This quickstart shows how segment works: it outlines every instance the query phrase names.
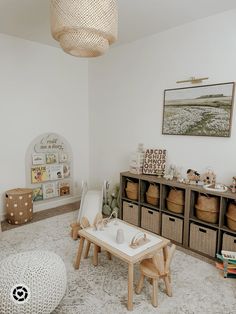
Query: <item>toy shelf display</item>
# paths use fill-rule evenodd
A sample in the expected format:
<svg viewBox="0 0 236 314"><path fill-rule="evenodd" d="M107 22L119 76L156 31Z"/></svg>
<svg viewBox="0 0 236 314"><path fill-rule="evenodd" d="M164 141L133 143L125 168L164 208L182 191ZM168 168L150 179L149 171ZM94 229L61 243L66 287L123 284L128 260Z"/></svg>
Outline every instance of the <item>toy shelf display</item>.
<svg viewBox="0 0 236 314"><path fill-rule="evenodd" d="M123 220L170 239L179 245L208 257L212 258L216 258L216 253L220 254L221 250L236 251L236 229L234 224L230 223L229 218L234 219L234 211L236 214L236 194L231 192L206 191L203 187L178 182L175 180L167 180L153 175L135 174L128 172L121 172L120 177L121 205L121 211L120 215ZM147 195L150 190L154 192L153 196L155 201L151 202Z"/></svg>

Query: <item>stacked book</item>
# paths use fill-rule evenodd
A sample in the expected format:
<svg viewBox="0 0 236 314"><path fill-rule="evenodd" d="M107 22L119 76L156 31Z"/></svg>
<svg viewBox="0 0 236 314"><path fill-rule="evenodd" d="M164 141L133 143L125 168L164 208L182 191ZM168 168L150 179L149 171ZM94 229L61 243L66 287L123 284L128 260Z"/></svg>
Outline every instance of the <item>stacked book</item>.
<svg viewBox="0 0 236 314"><path fill-rule="evenodd" d="M222 254L217 254L218 262L216 262L216 267L224 272L223 273L223 274L225 278L236 278L236 252L222 250L221 253Z"/></svg>

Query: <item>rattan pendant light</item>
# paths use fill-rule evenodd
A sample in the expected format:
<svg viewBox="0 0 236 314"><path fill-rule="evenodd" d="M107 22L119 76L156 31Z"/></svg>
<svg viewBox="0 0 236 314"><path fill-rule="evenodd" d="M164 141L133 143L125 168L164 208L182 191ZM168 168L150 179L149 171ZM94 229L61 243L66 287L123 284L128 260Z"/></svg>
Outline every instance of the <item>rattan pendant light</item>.
<svg viewBox="0 0 236 314"><path fill-rule="evenodd" d="M104 54L111 44L115 42L117 38L117 29L118 17L116 0L51 0L51 30L53 38L58 41L65 52L78 57L95 57Z"/></svg>

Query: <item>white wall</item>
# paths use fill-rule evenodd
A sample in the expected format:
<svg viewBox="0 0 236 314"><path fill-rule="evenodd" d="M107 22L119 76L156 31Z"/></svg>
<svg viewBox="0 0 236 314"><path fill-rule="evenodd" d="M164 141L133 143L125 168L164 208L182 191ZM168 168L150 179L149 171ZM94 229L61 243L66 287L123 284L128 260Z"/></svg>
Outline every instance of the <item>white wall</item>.
<svg viewBox="0 0 236 314"><path fill-rule="evenodd" d="M177 84L175 82L192 76L201 77L210 76L206 84L236 81L236 9L172 29L156 35L122 46L113 49L112 53L89 63L90 142L91 150L90 156L91 178L99 182L106 178L110 178L114 181L119 181L119 172L128 169L128 161L130 153L136 149L137 143L144 143L146 147L166 148L168 152L168 161L186 169L191 168L202 171L209 165L217 172L217 181L221 182L230 183L232 176L236 174L235 164L236 150L236 112L234 112L232 124L232 133L230 138L199 137L189 136L169 136L161 134L162 122L163 96L164 89L186 86Z"/></svg>
<svg viewBox="0 0 236 314"><path fill-rule="evenodd" d="M74 162L75 195L78 195L78 186L82 179L88 179L89 167L89 140L88 99L88 62L83 59L74 58L66 54L60 49L0 34L0 49L1 53L0 64L0 111L1 115L0 132L1 144L0 175L1 179L0 190L1 197L0 210L0 219L3 212L4 204L4 190L25 186L25 154L28 146L35 137L46 132L55 132L65 137L72 147Z"/></svg>

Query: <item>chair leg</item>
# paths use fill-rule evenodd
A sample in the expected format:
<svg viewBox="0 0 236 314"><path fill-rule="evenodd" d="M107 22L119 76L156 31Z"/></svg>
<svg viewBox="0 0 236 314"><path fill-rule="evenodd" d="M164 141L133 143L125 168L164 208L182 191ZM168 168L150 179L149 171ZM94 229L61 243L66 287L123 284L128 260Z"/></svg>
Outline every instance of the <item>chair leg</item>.
<svg viewBox="0 0 236 314"><path fill-rule="evenodd" d="M155 307L159 306L158 305L157 299L158 289L158 283L157 279L153 279L153 283L152 298L152 305Z"/></svg>
<svg viewBox="0 0 236 314"><path fill-rule="evenodd" d="M106 251L106 253L108 260L112 260L112 256L110 252Z"/></svg>
<svg viewBox="0 0 236 314"><path fill-rule="evenodd" d="M137 293L135 294L140 294L143 287L144 280L144 276L145 275L141 274L140 278L135 291Z"/></svg>
<svg viewBox="0 0 236 314"><path fill-rule="evenodd" d="M153 282L153 279L152 278L148 278L147 280L152 286Z"/></svg>
<svg viewBox="0 0 236 314"><path fill-rule="evenodd" d="M90 251L91 242L89 241L87 241L86 249L84 255L85 260L87 257L88 259L89 249Z"/></svg>
<svg viewBox="0 0 236 314"><path fill-rule="evenodd" d="M171 297L172 295L172 288L170 283L169 278L170 277L166 276L165 275L164 280L166 288L167 295Z"/></svg>

